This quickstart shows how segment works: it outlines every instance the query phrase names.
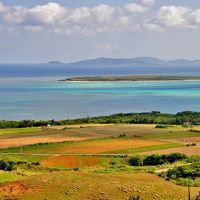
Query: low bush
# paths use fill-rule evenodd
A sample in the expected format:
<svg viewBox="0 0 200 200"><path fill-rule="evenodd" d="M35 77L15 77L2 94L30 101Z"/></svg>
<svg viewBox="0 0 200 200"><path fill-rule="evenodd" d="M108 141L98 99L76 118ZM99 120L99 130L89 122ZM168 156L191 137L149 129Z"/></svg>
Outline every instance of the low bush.
<svg viewBox="0 0 200 200"><path fill-rule="evenodd" d="M200 163L196 164L184 166L175 167L174 169L170 169L167 173L167 177L171 178L171 179L188 178L193 179L200 178L200 164L198 164Z"/></svg>
<svg viewBox="0 0 200 200"><path fill-rule="evenodd" d="M12 171L14 169L15 163L14 161L6 160L1 160L0 163L0 169L3 170L8 171Z"/></svg>
<svg viewBox="0 0 200 200"><path fill-rule="evenodd" d="M190 132L199 133L200 133L200 131L198 130L190 129Z"/></svg>
<svg viewBox="0 0 200 200"><path fill-rule="evenodd" d="M155 128L168 128L168 125L159 125L161 124L157 125L156 124Z"/></svg>
<svg viewBox="0 0 200 200"><path fill-rule="evenodd" d="M191 143L193 144L186 144L185 146L187 147L196 146L196 143Z"/></svg>
<svg viewBox="0 0 200 200"><path fill-rule="evenodd" d="M179 161L184 160L188 158L185 154L177 153L171 153L173 154L165 155L161 155L155 154L144 157L144 159L140 156L135 156L130 158L129 161L130 165L135 166L143 166L141 165L148 166L152 166L161 165L167 163L173 163Z"/></svg>
<svg viewBox="0 0 200 200"><path fill-rule="evenodd" d="M164 155L152 154L154 155L147 156L143 161L144 165L161 165L166 163L167 161L167 157L168 156Z"/></svg>
<svg viewBox="0 0 200 200"><path fill-rule="evenodd" d="M168 157L166 158L169 163L172 163L178 161L187 159L187 156L185 154L177 153L173 153L166 156Z"/></svg>
<svg viewBox="0 0 200 200"><path fill-rule="evenodd" d="M129 160L130 165L135 166L142 166L143 164L143 158L140 156L134 156L136 157L131 157Z"/></svg>

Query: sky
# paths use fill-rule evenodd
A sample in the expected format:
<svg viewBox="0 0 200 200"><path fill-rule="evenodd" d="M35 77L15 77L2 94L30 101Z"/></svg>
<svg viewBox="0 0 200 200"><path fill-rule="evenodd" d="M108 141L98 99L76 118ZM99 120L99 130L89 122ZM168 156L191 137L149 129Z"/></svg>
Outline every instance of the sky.
<svg viewBox="0 0 200 200"><path fill-rule="evenodd" d="M42 63L51 61L72 62L80 60L89 59L100 57L125 58L130 58L144 56L161 58L165 60L182 58L187 59L200 59L200 1L196 0L102 0L54 0L50 1L46 0L0 0L0 63Z"/></svg>

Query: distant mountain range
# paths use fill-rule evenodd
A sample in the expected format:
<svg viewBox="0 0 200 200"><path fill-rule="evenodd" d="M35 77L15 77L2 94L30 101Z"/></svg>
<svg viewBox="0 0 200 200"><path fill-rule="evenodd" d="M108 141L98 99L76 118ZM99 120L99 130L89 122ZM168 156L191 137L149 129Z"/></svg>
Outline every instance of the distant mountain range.
<svg viewBox="0 0 200 200"><path fill-rule="evenodd" d="M87 67L88 66L93 66L93 67L97 66L101 66L105 67L110 66L119 66L123 67L130 66L134 67L141 66L169 66L167 67L174 66L199 66L200 68L200 60L192 60L180 59L174 60L164 61L160 59L151 57L146 57L126 58L120 58L116 59L112 58L106 58L103 57L94 59L80 61L78 62L68 63L64 63L57 61L52 61L46 64L56 65L83 66Z"/></svg>
<svg viewBox="0 0 200 200"><path fill-rule="evenodd" d="M0 77L25 76L59 76L66 77L73 76L96 75L116 75L139 74L189 74L200 75L200 60L191 60L181 59L166 61L157 58L147 57L125 58L113 59L115 58L99 58L70 63L64 63L57 61L52 61L47 63L39 64L0 64Z"/></svg>

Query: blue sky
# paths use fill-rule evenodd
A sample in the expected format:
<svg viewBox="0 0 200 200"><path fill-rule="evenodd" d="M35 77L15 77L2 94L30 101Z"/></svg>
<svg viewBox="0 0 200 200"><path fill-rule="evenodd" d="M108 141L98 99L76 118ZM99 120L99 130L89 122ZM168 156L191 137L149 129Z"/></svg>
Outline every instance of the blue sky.
<svg viewBox="0 0 200 200"><path fill-rule="evenodd" d="M70 0L52 0L51 2L46 0L0 0L0 63L30 63L47 62L53 60L58 60L64 62L68 62L99 57L111 57L115 58L124 57L150 56L165 59L187 58L188 59L200 59L200 47L199 43L200 39L200 1L194 0L170 0L166 1L160 0Z"/></svg>

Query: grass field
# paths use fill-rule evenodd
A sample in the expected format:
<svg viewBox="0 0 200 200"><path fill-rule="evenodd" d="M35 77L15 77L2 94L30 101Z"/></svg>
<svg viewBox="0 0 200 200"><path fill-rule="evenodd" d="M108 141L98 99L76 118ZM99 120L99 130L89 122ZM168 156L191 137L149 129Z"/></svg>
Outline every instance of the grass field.
<svg viewBox="0 0 200 200"><path fill-rule="evenodd" d="M25 161L29 163L34 163L38 162L41 164L22 164L11 172L0 171L0 198L9 199L34 199L73 199L92 199L114 199L118 200L128 199L132 195L139 195L145 200L157 199L170 200L187 199L187 188L178 185L152 174L155 170L174 166L130 167L127 163L128 158L124 155L132 155L143 154L180 152L190 155L200 155L200 139L199 126L188 128L180 126L172 126L165 128L155 128L155 125L130 125L126 124L116 125L112 124L108 125L89 125L83 125L58 126L47 128L2 129L0 129L0 160L4 159ZM200 188L191 188L192 196L197 195ZM85 156L78 156L78 154L85 154ZM195 146L187 145L185 144L195 144ZM92 157L86 154L94 154ZM71 154L67 156L62 154Z"/></svg>
<svg viewBox="0 0 200 200"><path fill-rule="evenodd" d="M41 175L36 175L33 177L29 177L25 180L7 184L1 187L0 190L1 194L6 197L19 198L24 200L33 199L33 200L40 199L47 199L51 200L60 199L83 199L88 200L111 199L128 199L130 195L143 195L144 199L152 200L154 199L161 200L170 200L187 199L187 188L179 186L174 185L173 183L167 182L155 175L142 173L140 174L111 174L107 175L103 174L91 174L79 172L53 172L51 173L45 173ZM192 188L192 195L194 195L198 192L198 188Z"/></svg>

